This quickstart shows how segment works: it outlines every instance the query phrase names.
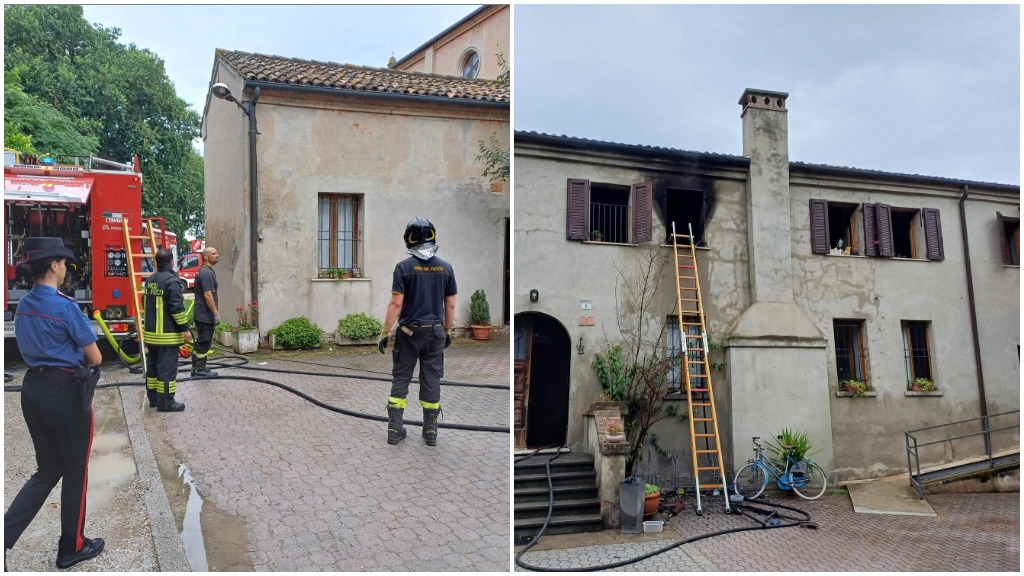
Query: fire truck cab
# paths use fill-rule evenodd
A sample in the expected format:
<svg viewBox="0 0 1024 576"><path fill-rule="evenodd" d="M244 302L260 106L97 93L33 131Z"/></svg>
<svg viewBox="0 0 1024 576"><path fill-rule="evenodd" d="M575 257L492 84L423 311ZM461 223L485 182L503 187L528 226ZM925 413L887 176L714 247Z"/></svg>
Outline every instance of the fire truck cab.
<svg viewBox="0 0 1024 576"><path fill-rule="evenodd" d="M4 337L14 337L14 318L19 300L30 288L30 283L17 275L17 266L27 258L22 249L26 237L60 237L76 256L76 263L68 266L68 272L60 291L74 298L92 322L98 336L104 333L92 317L97 310L116 338L122 338L132 329L135 310L130 284L126 248L124 244L123 222L127 218L130 235L140 235L141 204L143 180L136 155L131 165L93 157L73 159L73 163L59 164L48 158L35 159L27 155L9 154L5 151L4 182L5 248ZM171 246L174 240L155 231L157 244ZM152 270L152 259L142 261L140 271ZM152 252L146 245L143 252Z"/></svg>

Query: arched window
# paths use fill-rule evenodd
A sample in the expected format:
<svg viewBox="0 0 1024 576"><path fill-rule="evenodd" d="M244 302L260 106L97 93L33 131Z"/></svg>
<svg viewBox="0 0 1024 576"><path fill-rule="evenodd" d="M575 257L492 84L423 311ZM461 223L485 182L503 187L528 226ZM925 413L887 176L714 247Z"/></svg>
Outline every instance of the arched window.
<svg viewBox="0 0 1024 576"><path fill-rule="evenodd" d="M480 59L478 54L476 51L470 50L464 56L460 68L462 78L471 79L475 79L478 77L480 65Z"/></svg>

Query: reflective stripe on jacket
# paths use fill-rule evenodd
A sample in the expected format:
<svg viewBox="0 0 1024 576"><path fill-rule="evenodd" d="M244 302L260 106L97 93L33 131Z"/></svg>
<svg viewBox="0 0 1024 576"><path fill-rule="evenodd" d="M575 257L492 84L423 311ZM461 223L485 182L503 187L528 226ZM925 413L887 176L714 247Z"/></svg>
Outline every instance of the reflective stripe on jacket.
<svg viewBox="0 0 1024 576"><path fill-rule="evenodd" d="M161 265L157 272L148 278L144 291L144 342L151 345L178 346L184 343L183 333L189 328L190 318L184 302L181 280L169 265Z"/></svg>

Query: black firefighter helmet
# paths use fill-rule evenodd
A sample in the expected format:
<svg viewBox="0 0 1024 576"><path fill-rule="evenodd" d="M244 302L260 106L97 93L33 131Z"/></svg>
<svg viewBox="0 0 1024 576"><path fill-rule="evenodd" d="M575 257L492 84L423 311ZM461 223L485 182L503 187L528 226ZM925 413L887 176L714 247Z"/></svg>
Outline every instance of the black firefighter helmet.
<svg viewBox="0 0 1024 576"><path fill-rule="evenodd" d="M436 238L436 231L433 224L429 221L421 217L417 217L408 223L405 231L404 238L407 248L412 248L428 242L434 242Z"/></svg>

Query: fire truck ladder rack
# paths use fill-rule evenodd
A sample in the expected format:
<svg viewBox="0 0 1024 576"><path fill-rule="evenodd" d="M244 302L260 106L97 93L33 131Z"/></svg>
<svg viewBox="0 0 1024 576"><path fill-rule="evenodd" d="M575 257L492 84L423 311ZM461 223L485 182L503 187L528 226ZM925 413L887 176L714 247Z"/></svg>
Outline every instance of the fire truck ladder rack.
<svg viewBox="0 0 1024 576"><path fill-rule="evenodd" d="M134 316L142 363L143 375L147 369L147 359L144 338L144 311L142 287L143 279L149 276L156 271L155 259L157 248L154 227L158 222L161 235L161 248L166 240L164 217L146 217L141 219L140 226L143 235L131 235L128 219L124 217L122 227L124 237L127 265L135 310ZM143 259L152 258L153 270L148 272L142 272L136 271L136 258ZM145 242L149 242L150 250L148 254L145 249ZM135 243L139 246L136 250Z"/></svg>
<svg viewBox="0 0 1024 576"><path fill-rule="evenodd" d="M672 227L672 241L675 260L675 271L681 358L683 363L681 367L688 405L688 418L692 451L697 515L703 515L700 488L700 476L702 472L711 472L722 482L722 494L726 512L730 512L729 496L722 455L714 397L708 360L708 344L692 230L688 224L689 235L677 234L674 221ZM690 334L688 327L699 327L699 334ZM698 437L703 439L704 448L698 448ZM697 428L697 422L701 423L701 432ZM699 321L686 321L696 317Z"/></svg>

